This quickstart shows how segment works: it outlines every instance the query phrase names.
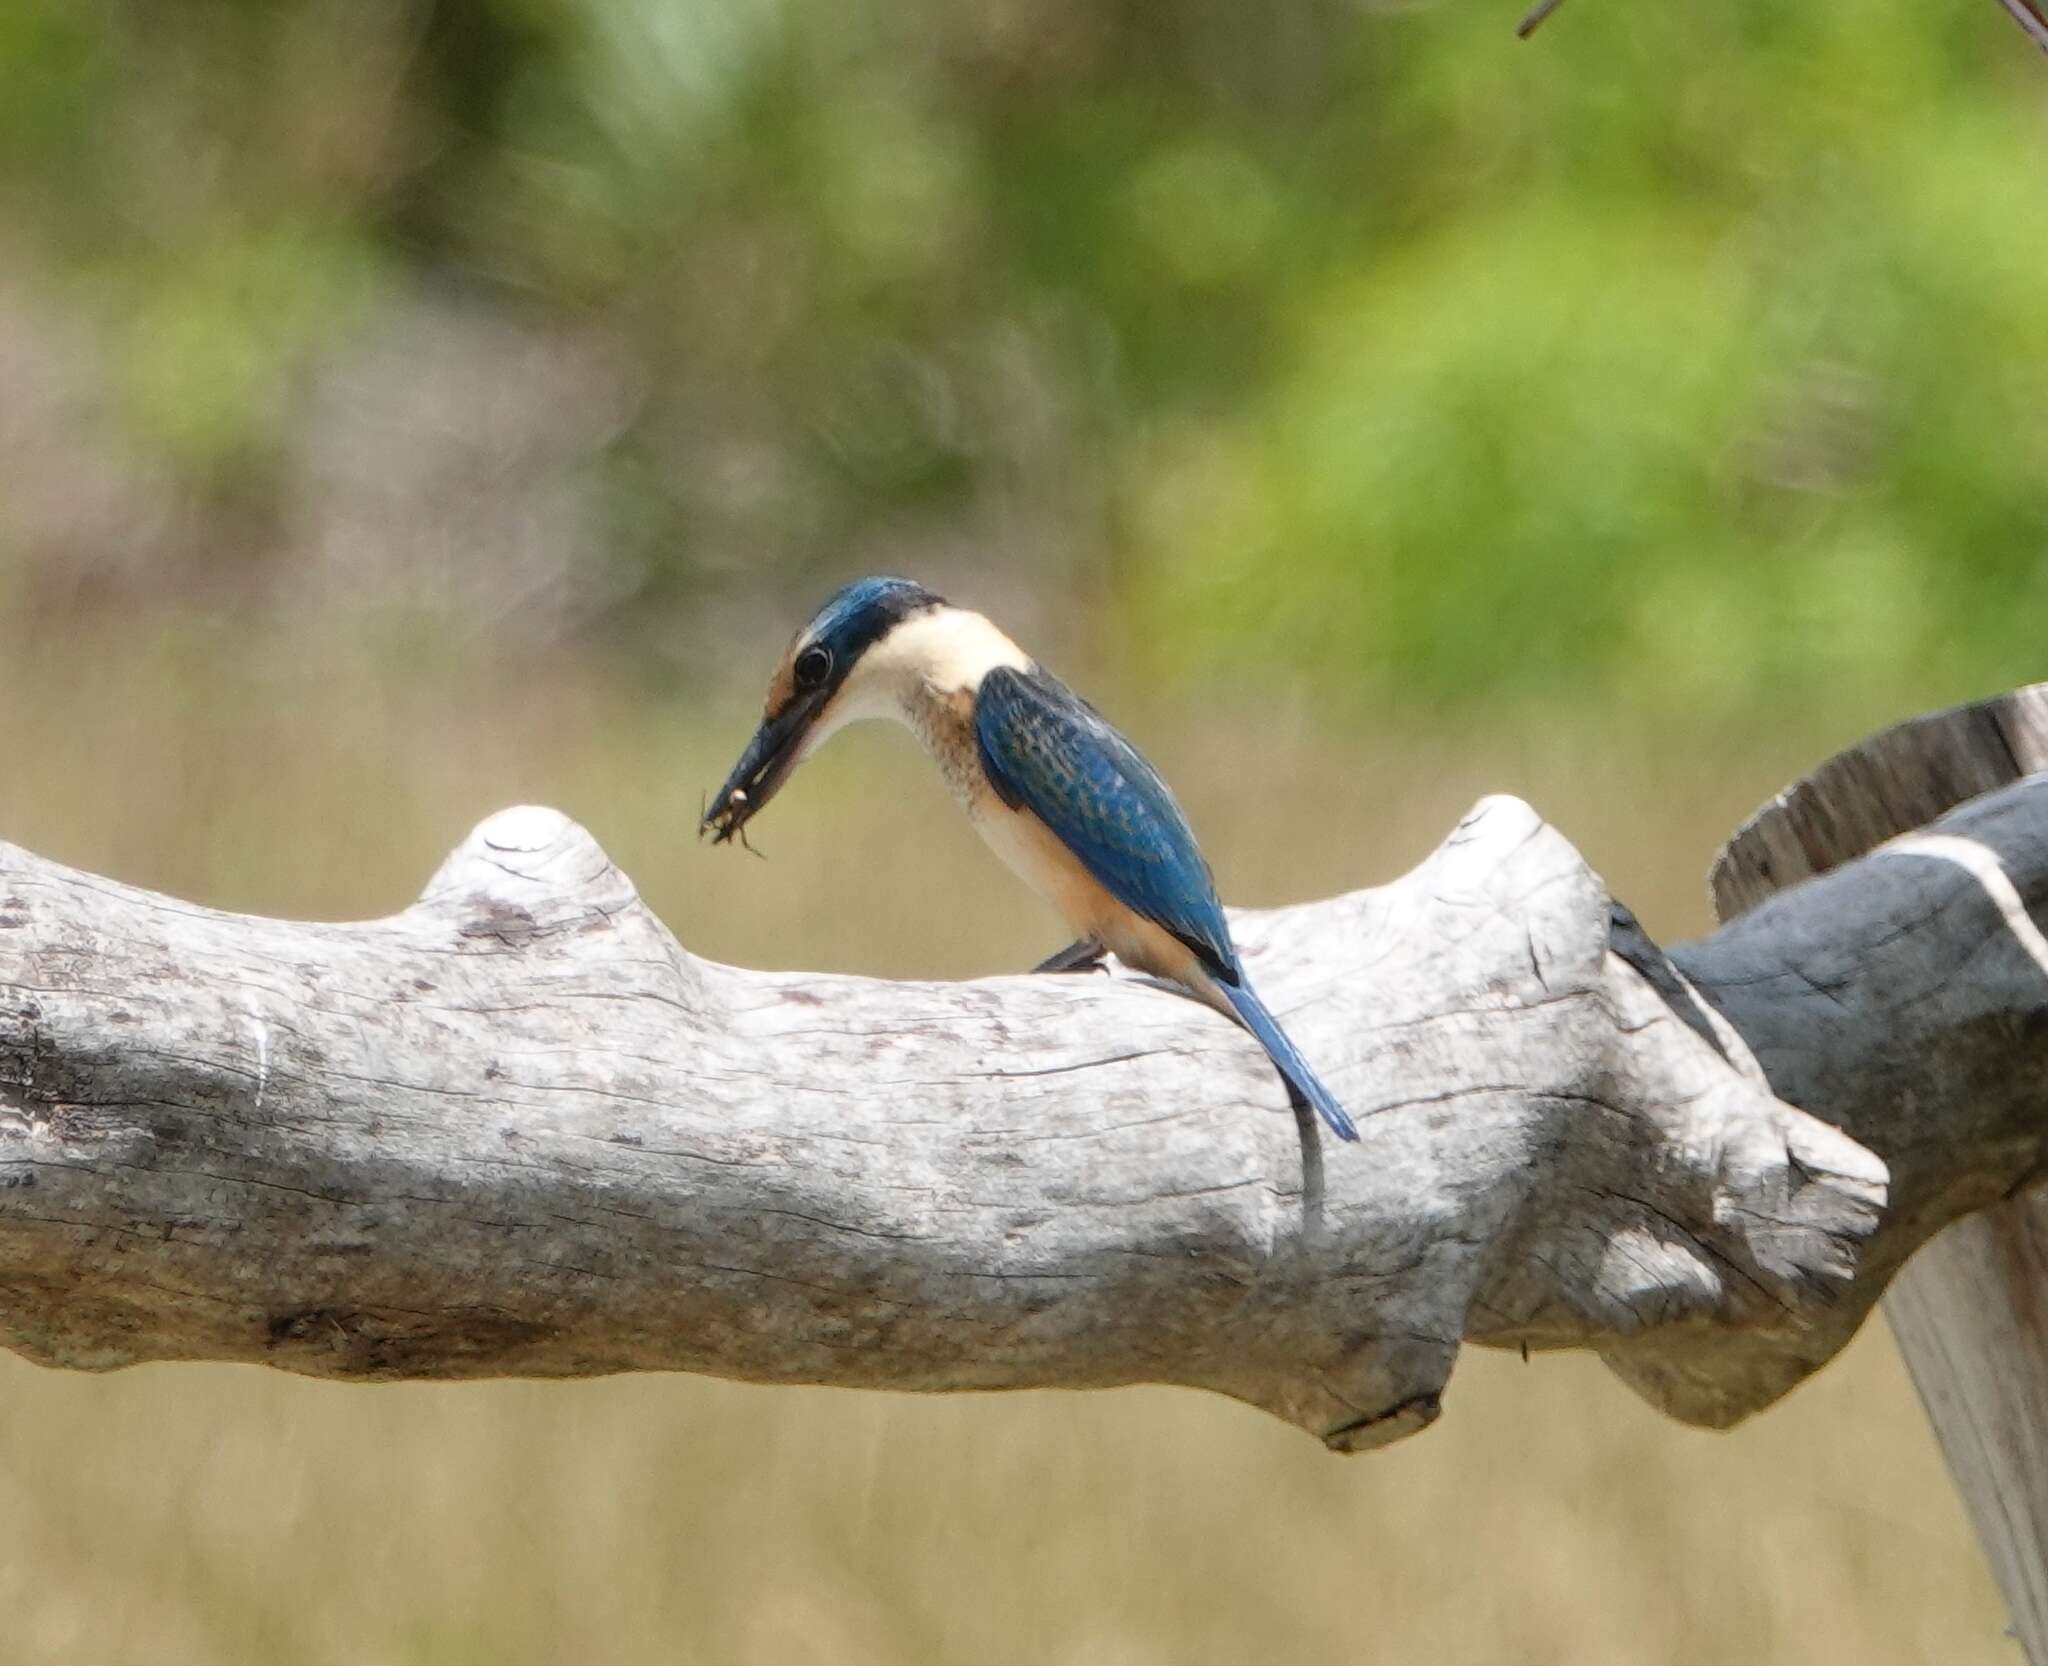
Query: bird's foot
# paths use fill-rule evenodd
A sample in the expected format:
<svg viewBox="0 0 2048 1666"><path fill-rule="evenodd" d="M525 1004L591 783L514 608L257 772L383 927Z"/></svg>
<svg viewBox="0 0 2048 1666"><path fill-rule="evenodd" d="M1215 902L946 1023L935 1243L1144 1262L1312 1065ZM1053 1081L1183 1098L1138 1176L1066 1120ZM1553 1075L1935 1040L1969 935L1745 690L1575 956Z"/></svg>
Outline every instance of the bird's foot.
<svg viewBox="0 0 2048 1666"><path fill-rule="evenodd" d="M1106 971L1105 961L1108 951L1101 942L1093 938L1082 938L1032 968L1033 973L1064 973Z"/></svg>

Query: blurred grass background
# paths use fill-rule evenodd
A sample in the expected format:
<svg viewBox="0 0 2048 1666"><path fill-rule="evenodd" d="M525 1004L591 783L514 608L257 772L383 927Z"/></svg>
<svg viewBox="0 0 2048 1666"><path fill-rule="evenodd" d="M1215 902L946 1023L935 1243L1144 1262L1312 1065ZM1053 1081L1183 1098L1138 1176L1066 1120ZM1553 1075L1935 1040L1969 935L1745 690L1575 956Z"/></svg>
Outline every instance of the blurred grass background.
<svg viewBox="0 0 2048 1666"><path fill-rule="evenodd" d="M986 607L1122 719L1180 787L1233 902L1271 902L1363 884L1414 862L1481 791L1529 796L1667 939L1705 929L1704 867L1748 808L1834 746L1915 710L2041 677L2048 532L2048 71L1990 0L1723 0L1686 10L1575 0L1524 47L1493 0L1150 6L1100 0L13 0L0 11L0 696L11 715L0 834L57 858L230 908L348 918L400 908L469 824L509 801L556 802L589 824L693 950L733 961L935 976L1015 968L1056 946L1056 927L980 850L901 737L852 735L811 765L759 829L766 865L693 845L694 812L745 734L768 661L805 608L854 572L904 570ZM360 1390L202 1367L79 1379L0 1358L0 1663L975 1662L1885 1663L2011 1661L1998 1605L1888 1342L1877 1330L1783 1408L1719 1438L1663 1425L1588 1361L1467 1358L1439 1427L1388 1454L1347 1463L1233 1405L1169 1391L924 1401L667 1380Z"/></svg>

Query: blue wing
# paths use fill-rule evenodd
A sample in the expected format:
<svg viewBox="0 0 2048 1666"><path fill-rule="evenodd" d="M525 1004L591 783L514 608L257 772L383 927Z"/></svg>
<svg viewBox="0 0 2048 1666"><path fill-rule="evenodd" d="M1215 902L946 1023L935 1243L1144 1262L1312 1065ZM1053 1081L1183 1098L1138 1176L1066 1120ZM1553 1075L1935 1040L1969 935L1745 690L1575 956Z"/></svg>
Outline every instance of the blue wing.
<svg viewBox="0 0 2048 1666"><path fill-rule="evenodd" d="M1179 806L1155 769L1094 709L1045 671L997 668L986 675L977 694L976 729L981 761L1003 802L1035 813L1113 896L1187 945L1220 983L1236 985L1241 975L1210 871Z"/></svg>
<svg viewBox="0 0 2048 1666"><path fill-rule="evenodd" d="M1005 804L1034 812L1113 896L1187 945L1217 981L1243 1025L1258 1039L1282 1075L1293 1103L1313 1107L1341 1139L1358 1139L1353 1122L1249 986L1244 982L1209 870L1182 812L1158 773L1100 714L1046 672L1035 667L1027 673L999 667L984 678L977 697L976 726L981 762Z"/></svg>

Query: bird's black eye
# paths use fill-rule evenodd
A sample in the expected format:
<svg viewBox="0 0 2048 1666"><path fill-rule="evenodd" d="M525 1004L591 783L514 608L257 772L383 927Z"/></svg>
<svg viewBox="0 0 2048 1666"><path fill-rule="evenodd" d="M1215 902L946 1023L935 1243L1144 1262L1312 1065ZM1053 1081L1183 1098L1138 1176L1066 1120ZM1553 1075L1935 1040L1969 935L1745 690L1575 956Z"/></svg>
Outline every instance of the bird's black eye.
<svg viewBox="0 0 2048 1666"><path fill-rule="evenodd" d="M793 671L795 685L802 690L813 690L823 685L832 669L832 657L830 651L821 645L813 644L802 651L795 660Z"/></svg>

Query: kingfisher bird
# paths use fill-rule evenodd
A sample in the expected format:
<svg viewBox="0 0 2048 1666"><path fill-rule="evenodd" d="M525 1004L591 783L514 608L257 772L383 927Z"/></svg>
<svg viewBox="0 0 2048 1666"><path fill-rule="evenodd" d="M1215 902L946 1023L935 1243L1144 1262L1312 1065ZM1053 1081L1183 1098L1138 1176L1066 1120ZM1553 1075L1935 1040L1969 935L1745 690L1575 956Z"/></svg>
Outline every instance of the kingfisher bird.
<svg viewBox="0 0 2048 1666"><path fill-rule="evenodd" d="M1214 881L1186 817L1159 773L1120 732L987 619L907 579L873 576L839 589L792 639L770 678L763 721L704 815L700 828L720 844L738 837L806 756L848 723L871 718L895 719L918 735L976 830L1011 868L1065 917L1078 939L1035 969L1047 972L1093 969L1111 952L1126 965L1174 983L1247 1029L1267 1052L1297 1109L1312 1107L1341 1140L1357 1139L1354 1123L1250 986L1232 942Z"/></svg>

